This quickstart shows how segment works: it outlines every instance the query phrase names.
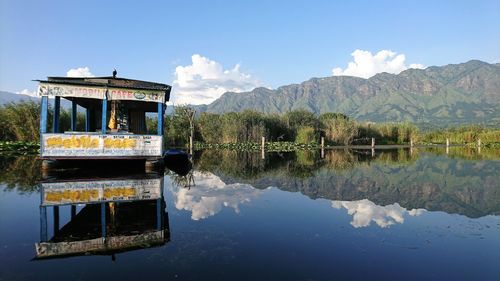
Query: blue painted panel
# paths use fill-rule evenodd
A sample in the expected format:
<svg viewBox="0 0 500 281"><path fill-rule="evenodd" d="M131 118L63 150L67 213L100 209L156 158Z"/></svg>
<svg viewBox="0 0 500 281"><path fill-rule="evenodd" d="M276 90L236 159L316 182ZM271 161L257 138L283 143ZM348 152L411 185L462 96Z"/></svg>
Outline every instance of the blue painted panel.
<svg viewBox="0 0 500 281"><path fill-rule="evenodd" d="M163 125L164 117L163 119L164 113L164 104L160 102L159 104L158 102L158 129L157 127L158 131L157 134L159 135L163 135Z"/></svg>
<svg viewBox="0 0 500 281"><path fill-rule="evenodd" d="M42 96L41 107L40 129L40 131L42 134L47 132L47 127L48 109L48 97L46 96Z"/></svg>
<svg viewBox="0 0 500 281"><path fill-rule="evenodd" d="M102 100L102 134L106 134L107 122L107 99L103 99L105 100Z"/></svg>
<svg viewBox="0 0 500 281"><path fill-rule="evenodd" d="M48 241L47 224L47 214L46 207L44 206L40 206L40 238L41 242L45 242Z"/></svg>

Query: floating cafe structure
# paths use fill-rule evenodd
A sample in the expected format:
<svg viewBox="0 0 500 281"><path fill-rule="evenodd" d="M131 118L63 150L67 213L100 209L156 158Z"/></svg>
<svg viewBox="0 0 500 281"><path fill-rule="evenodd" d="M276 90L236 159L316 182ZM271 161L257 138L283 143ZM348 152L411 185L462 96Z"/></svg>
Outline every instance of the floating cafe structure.
<svg viewBox="0 0 500 281"><path fill-rule="evenodd" d="M115 72L113 76L105 77L89 77L79 78L57 77L49 77L45 80L39 80L38 93L41 97L40 140L40 157L44 162L44 167L48 167L57 160L146 160L146 165L161 162L164 152L163 144L165 103L169 100L171 86L164 84L116 77ZM61 98L71 101L71 126L70 131L61 131L59 122ZM156 134L148 134L146 126L146 115L149 111L157 114L157 123ZM77 131L77 106L83 107L85 114L85 131ZM54 98L54 111L51 132L48 131L49 120L48 107L50 98Z"/></svg>

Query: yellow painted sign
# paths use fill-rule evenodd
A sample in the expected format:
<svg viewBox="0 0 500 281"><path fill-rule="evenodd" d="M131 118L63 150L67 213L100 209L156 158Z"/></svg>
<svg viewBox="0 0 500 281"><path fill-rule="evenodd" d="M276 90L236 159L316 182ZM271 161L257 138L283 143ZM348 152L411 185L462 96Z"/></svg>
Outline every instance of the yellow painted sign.
<svg viewBox="0 0 500 281"><path fill-rule="evenodd" d="M42 183L42 190L43 194L42 205L52 205L107 202L111 201L138 200L149 200L161 198L161 191L163 184L162 178L154 178L152 179L136 179L114 180L81 181L73 182Z"/></svg>
<svg viewBox="0 0 500 281"><path fill-rule="evenodd" d="M162 156L162 136L152 135L113 135L91 134L43 134L42 139L41 156L81 157L104 156Z"/></svg>

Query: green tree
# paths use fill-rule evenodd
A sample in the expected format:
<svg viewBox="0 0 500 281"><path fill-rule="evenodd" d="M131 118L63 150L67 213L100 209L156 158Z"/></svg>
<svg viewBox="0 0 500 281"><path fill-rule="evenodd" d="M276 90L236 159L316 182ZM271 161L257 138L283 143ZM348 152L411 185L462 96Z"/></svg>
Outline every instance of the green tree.
<svg viewBox="0 0 500 281"><path fill-rule="evenodd" d="M326 139L328 142L332 142L336 144L350 145L353 142L354 138L358 136L358 126L356 122L350 119L346 116L342 114L331 113L327 113L320 116L321 125Z"/></svg>

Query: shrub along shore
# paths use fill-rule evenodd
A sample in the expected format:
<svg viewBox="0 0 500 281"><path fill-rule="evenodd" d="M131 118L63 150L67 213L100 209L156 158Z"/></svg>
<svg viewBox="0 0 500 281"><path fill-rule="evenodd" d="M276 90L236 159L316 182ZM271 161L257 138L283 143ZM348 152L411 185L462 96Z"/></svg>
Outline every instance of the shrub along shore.
<svg viewBox="0 0 500 281"><path fill-rule="evenodd" d="M500 128L488 128L478 125L470 125L459 127L421 131L412 123L378 123L357 121L339 113L326 113L318 116L304 110L296 110L281 114L266 114L253 111L233 112L221 114L203 113L196 115L191 126L189 115L190 108L176 105L173 114L165 116L165 142L167 147L184 147L188 145L192 127L194 136L195 148L204 148L250 150L261 149L262 136L266 139L265 149L271 151L284 151L319 148L323 137L325 147L370 145L373 137L377 145L409 145L411 141L415 145L445 144L447 138L452 145L464 145L475 146L480 138L482 146L500 147ZM0 106L0 152L11 151L38 151L39 131L40 105L33 102L10 103ZM70 127L70 111L61 110L60 117L60 131L67 131ZM148 116L147 121L148 132L154 135L157 120ZM78 113L77 130L84 130L85 115ZM49 131L51 126L52 109L49 109Z"/></svg>

